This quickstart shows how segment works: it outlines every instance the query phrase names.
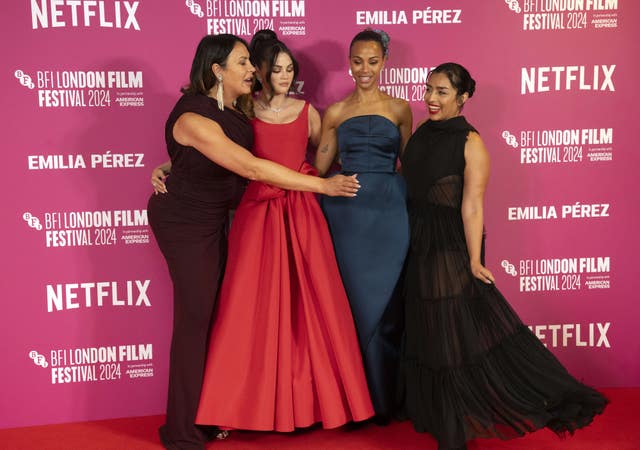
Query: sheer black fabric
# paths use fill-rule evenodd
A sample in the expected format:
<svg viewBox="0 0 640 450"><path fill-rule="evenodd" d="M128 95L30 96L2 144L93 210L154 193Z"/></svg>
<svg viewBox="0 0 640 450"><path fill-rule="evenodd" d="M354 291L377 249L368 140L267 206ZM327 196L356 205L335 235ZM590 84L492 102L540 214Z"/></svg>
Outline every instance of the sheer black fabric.
<svg viewBox="0 0 640 450"><path fill-rule="evenodd" d="M471 273L461 213L464 178L464 146L469 132L474 130L462 116L444 121L428 121L416 130L408 144L402 160L403 172L407 182L411 240L404 287L406 328L402 356L402 388L405 411L417 430L432 433L443 447L463 447L467 440L478 437L512 438L546 426L558 434L569 433L590 423L595 415L602 412L607 402L602 395L573 378L553 355L522 322L496 287L475 279Z"/></svg>

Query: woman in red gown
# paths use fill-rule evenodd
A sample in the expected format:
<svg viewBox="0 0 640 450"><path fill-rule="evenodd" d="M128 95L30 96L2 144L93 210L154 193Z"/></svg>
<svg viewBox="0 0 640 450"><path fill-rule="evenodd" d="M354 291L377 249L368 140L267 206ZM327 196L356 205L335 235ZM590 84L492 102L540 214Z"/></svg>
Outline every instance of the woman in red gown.
<svg viewBox="0 0 640 450"><path fill-rule="evenodd" d="M250 182L235 215L229 238L229 256L211 333L197 423L238 429L288 431L321 422L324 428L338 427L350 421L365 420L373 415L354 325L348 301L341 281L326 222L314 194L280 189L261 182ZM287 95L297 72L297 65L290 52L269 30L255 35L251 48L252 60L262 81L262 88L255 103L253 125L255 139L253 153L302 173L314 173L314 169L305 161L307 142L319 140L320 116L310 104Z"/></svg>

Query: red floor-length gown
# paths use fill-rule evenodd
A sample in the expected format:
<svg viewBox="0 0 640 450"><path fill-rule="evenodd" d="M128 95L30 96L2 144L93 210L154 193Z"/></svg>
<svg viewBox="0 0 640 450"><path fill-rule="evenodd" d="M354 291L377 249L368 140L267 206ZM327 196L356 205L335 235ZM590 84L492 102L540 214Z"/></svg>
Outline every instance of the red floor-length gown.
<svg viewBox="0 0 640 450"><path fill-rule="evenodd" d="M349 305L340 277L326 221L313 193L282 190L259 182L251 182L236 212L229 239L229 257L212 330L197 423L240 429L288 431L321 422L324 428L337 427L351 421L365 420L373 414L354 325ZM255 136L254 154L304 173L312 173L313 169L304 161L308 136L308 104L305 104L297 119L288 124L274 124L255 119L253 124Z"/></svg>

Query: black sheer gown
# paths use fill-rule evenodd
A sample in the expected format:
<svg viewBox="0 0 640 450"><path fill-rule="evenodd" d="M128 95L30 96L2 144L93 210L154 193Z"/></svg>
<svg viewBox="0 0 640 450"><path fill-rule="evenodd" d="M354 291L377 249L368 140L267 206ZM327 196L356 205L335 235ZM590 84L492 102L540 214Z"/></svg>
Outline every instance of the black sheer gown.
<svg viewBox="0 0 640 450"><path fill-rule="evenodd" d="M465 163L464 148L469 131L476 131L462 116L443 121L428 121L418 128L408 143L402 159L403 173L407 182L411 239L404 290L406 330L402 359L402 382L405 409L416 430L433 434L444 448L464 447L466 441L477 437L509 439L546 426L558 434L569 433L590 423L595 415L602 412L607 402L602 395L573 378L553 355L522 322L496 287L477 280L471 272L461 213Z"/></svg>

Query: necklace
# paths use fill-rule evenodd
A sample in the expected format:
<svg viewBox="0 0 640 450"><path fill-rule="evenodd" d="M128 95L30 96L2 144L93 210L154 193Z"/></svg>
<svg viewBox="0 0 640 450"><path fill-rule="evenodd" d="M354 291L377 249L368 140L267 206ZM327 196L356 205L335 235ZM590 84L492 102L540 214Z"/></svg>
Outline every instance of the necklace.
<svg viewBox="0 0 640 450"><path fill-rule="evenodd" d="M278 108L274 108L260 100L258 103L262 109L270 111L276 114L277 115L282 111L288 107L288 103L286 101Z"/></svg>

